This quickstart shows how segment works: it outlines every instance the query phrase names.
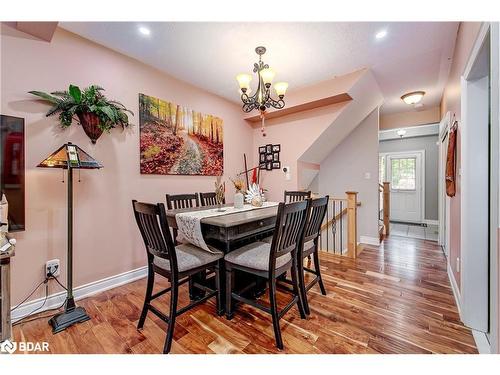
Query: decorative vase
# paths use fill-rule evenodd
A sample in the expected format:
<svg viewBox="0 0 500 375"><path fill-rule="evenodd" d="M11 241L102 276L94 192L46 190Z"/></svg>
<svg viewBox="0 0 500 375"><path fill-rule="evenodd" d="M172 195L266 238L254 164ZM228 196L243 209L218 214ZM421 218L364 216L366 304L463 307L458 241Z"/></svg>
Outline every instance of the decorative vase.
<svg viewBox="0 0 500 375"><path fill-rule="evenodd" d="M95 144L98 138L102 135L103 131L99 126L100 122L99 118L96 114L88 112L78 112L77 115L81 125L82 125L84 131L91 140L92 143Z"/></svg>
<svg viewBox="0 0 500 375"><path fill-rule="evenodd" d="M244 205L244 195L239 191L237 191L234 196L234 208L237 209L242 209Z"/></svg>

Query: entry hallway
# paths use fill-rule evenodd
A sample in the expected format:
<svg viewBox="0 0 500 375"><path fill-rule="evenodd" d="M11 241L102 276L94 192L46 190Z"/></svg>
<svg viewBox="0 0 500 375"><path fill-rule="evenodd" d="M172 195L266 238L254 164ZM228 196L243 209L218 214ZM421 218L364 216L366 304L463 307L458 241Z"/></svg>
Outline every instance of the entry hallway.
<svg viewBox="0 0 500 375"><path fill-rule="evenodd" d="M301 320L296 307L284 316L281 325L285 348L284 353L477 353L471 331L461 324L446 271L445 257L436 242L395 236L384 241L380 247L366 246L356 260L321 252L322 272L328 295L322 296L317 285L308 293L312 315L306 320ZM147 280L143 279L80 301L90 315L92 320L74 326L56 335L52 334L46 318L28 322L14 327L14 341L48 341L52 353L161 353L165 338L165 323L150 312L142 331L137 331L136 327L143 301ZM247 305L237 307L232 321L216 316L213 298L207 303L203 304L177 318L172 353L277 353L270 316ZM158 299L155 305L168 312L168 295ZM180 290L181 305L187 303L188 293L186 283ZM278 301L286 303L287 296L279 296ZM162 288L167 286L167 282L160 282Z"/></svg>

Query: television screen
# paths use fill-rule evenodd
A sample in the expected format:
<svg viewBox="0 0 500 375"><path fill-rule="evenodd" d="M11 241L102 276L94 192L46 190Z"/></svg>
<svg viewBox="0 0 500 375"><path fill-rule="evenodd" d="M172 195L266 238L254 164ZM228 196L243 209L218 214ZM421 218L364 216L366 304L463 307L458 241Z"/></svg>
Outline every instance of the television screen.
<svg viewBox="0 0 500 375"><path fill-rule="evenodd" d="M0 189L6 196L9 208L8 213L9 231L19 231L25 229L25 182L24 137L24 119L16 117L0 115L0 166L1 170L0 177Z"/></svg>

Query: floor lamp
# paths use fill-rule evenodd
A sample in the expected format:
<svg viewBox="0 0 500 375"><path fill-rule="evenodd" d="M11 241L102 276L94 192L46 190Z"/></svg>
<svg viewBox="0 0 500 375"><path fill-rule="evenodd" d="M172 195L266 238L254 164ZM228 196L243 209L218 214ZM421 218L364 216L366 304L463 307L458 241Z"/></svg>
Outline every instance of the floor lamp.
<svg viewBox="0 0 500 375"><path fill-rule="evenodd" d="M103 166L75 144L68 142L55 151L39 164L38 167L47 168L56 168L67 169L68 180L67 183L67 280L67 295L64 307L64 312L57 314L50 319L49 323L52 327L53 333L61 332L70 326L76 323L85 321L90 319L83 307L76 307L73 294L73 208L73 169L99 169Z"/></svg>

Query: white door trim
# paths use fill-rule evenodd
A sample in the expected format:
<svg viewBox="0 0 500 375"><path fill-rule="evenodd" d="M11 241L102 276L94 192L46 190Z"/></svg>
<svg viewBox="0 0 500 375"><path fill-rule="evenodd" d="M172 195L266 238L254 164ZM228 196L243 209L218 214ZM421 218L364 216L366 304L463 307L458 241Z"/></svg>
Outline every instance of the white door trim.
<svg viewBox="0 0 500 375"><path fill-rule="evenodd" d="M390 177L389 171L388 156L394 156L410 154L420 154L421 163L420 170L420 174L421 178L420 182L421 186L420 191L420 202L421 200L420 209L420 221L417 223L425 223L425 160L426 162L425 155L425 150L424 149L420 150L399 151L393 152L379 152L379 157L381 156L385 158L386 176L386 180L390 181L389 177Z"/></svg>
<svg viewBox="0 0 500 375"><path fill-rule="evenodd" d="M489 46L485 44L489 35L489 28L483 24L472 50L468 61L461 79L461 117L462 123L460 127L461 135L460 139L461 145L461 193L460 197L461 209L461 289L463 320L465 324L471 328L487 333L489 329L489 245L489 214L490 210L489 199L489 187L490 179L488 166L490 162L489 147L489 72L486 68L488 63L486 51Z"/></svg>

